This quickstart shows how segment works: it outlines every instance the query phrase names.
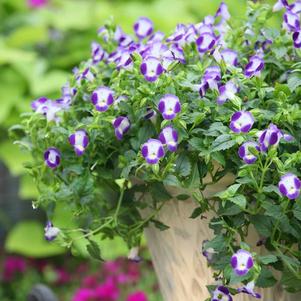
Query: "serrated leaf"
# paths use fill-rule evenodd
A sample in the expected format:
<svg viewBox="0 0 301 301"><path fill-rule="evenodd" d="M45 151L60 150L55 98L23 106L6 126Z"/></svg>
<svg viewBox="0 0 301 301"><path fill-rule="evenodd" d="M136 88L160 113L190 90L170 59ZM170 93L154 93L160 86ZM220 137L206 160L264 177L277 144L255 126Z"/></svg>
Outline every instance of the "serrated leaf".
<svg viewBox="0 0 301 301"><path fill-rule="evenodd" d="M176 162L176 172L181 176L185 177L190 175L191 171L192 168L191 163L188 156L184 154L181 154L178 158Z"/></svg>
<svg viewBox="0 0 301 301"><path fill-rule="evenodd" d="M236 141L232 139L231 135L227 134L224 134L220 136L213 142L211 149L211 152L213 152L225 150L230 148L235 145L236 145Z"/></svg>
<svg viewBox="0 0 301 301"><path fill-rule="evenodd" d="M87 246L87 250L90 256L94 259L98 260L103 261L102 256L101 258L101 253L100 249L98 245L95 241L91 240L89 240L89 244Z"/></svg>
<svg viewBox="0 0 301 301"><path fill-rule="evenodd" d="M241 195L236 195L233 197L229 198L229 202L230 201L237 205L241 208L245 209L246 207L247 201L245 196Z"/></svg>

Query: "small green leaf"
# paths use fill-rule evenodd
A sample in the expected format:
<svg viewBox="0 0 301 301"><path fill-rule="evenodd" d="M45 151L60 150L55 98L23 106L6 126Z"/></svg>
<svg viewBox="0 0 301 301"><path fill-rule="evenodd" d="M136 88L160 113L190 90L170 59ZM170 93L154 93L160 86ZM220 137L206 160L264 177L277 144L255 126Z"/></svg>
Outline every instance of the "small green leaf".
<svg viewBox="0 0 301 301"><path fill-rule="evenodd" d="M91 240L89 240L89 244L87 246L87 250L90 255L93 259L97 259L98 260L103 261L102 256L101 258L101 253L100 249L98 245L95 241Z"/></svg>
<svg viewBox="0 0 301 301"><path fill-rule="evenodd" d="M151 221L154 225L154 226L160 230L160 231L164 231L170 228L170 227L166 225L160 221L153 219Z"/></svg>
<svg viewBox="0 0 301 301"><path fill-rule="evenodd" d="M196 208L195 208L190 216L191 219L194 219L200 216L203 212L203 208L202 207L198 207Z"/></svg>
<svg viewBox="0 0 301 301"><path fill-rule="evenodd" d="M261 262L266 265L268 265L268 264L277 262L278 260L277 256L270 254L268 255L260 256L258 257L260 262Z"/></svg>

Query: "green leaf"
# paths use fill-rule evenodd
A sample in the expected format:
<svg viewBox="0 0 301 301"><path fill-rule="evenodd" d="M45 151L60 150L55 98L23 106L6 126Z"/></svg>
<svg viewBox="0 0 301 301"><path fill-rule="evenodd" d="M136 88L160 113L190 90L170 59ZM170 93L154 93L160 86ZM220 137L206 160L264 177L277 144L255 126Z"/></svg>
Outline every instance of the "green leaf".
<svg viewBox="0 0 301 301"><path fill-rule="evenodd" d="M171 199L172 197L168 192L162 183L158 182L155 182L150 185L149 190L151 194L151 195L156 201L163 202Z"/></svg>
<svg viewBox="0 0 301 301"><path fill-rule="evenodd" d="M233 197L229 198L229 202L230 201L237 205L241 208L245 209L246 207L247 201L245 196L241 195L236 195Z"/></svg>
<svg viewBox="0 0 301 301"><path fill-rule="evenodd" d="M42 224L38 222L34 221L25 221L17 224L9 233L5 243L5 249L7 252L14 253L29 257L40 258L44 258L61 254L65 253L65 249L56 244L56 241L50 242L46 241L44 237L44 228Z"/></svg>
<svg viewBox="0 0 301 301"><path fill-rule="evenodd" d="M268 255L260 256L258 257L260 262L266 265L268 265L268 264L277 262L278 260L277 256L273 255L274 254L270 254Z"/></svg>
<svg viewBox="0 0 301 301"><path fill-rule="evenodd" d="M205 243L204 247L205 249L206 250L210 248L212 248L217 252L224 250L227 244L226 237L222 234L220 234L216 236L210 241Z"/></svg>
<svg viewBox="0 0 301 301"><path fill-rule="evenodd" d="M180 176L181 176L185 177L190 175L192 166L188 156L184 154L180 154L176 162L176 173Z"/></svg>
<svg viewBox="0 0 301 301"><path fill-rule="evenodd" d="M258 215L254 216L250 216L249 218L250 222L254 225L259 234L265 237L269 237L272 233L272 221L270 217L263 215Z"/></svg>
<svg viewBox="0 0 301 301"><path fill-rule="evenodd" d="M232 139L231 135L227 134L222 134L224 135L220 135L213 143L211 148L211 152L213 152L225 150L230 148L235 145L236 145L236 141Z"/></svg>
<svg viewBox="0 0 301 301"><path fill-rule="evenodd" d="M294 74L288 78L288 86L291 91L291 92L295 92L296 88L298 88L301 84L301 77L298 75Z"/></svg>
<svg viewBox="0 0 301 301"><path fill-rule="evenodd" d="M89 254L93 259L97 259L98 260L103 261L102 256L101 258L101 253L100 249L98 245L95 241L91 240L89 240L89 244L87 246L87 250Z"/></svg>
<svg viewBox="0 0 301 301"><path fill-rule="evenodd" d="M154 225L154 226L160 230L160 231L164 231L170 228L170 227L166 225L160 221L153 219L151 221Z"/></svg>
<svg viewBox="0 0 301 301"><path fill-rule="evenodd" d="M177 199L181 201L184 201L190 198L190 195L184 194L180 194L176 196Z"/></svg>
<svg viewBox="0 0 301 301"><path fill-rule="evenodd" d="M230 186L225 190L221 192L215 194L215 196L216 196L222 199L226 200L232 197L234 197L235 193L237 192L241 185L242 184L234 184Z"/></svg>
<svg viewBox="0 0 301 301"><path fill-rule="evenodd" d="M261 287L259 288L264 288L271 287L275 285L277 281L273 275L272 271L266 267L264 266L263 265L259 276L256 282L256 286Z"/></svg>
<svg viewBox="0 0 301 301"><path fill-rule="evenodd" d="M298 199L294 205L293 209L293 213L296 218L300 221L301 221L301 201Z"/></svg>
<svg viewBox="0 0 301 301"><path fill-rule="evenodd" d="M202 207L198 207L196 208L195 208L189 218L194 219L198 217L204 212Z"/></svg>

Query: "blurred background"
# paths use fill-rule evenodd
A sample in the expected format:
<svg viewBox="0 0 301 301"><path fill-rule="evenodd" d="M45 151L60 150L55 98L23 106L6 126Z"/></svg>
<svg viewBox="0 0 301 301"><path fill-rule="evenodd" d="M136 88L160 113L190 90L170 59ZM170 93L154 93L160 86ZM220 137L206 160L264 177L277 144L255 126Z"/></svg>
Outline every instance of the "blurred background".
<svg viewBox="0 0 301 301"><path fill-rule="evenodd" d="M61 87L66 81L73 67L90 56L90 42L97 39L97 29L106 21L112 18L129 34L132 30L132 25L139 16L147 16L153 20L156 28L168 34L179 23L200 22L205 15L216 13L220 0L69 0L0 0L0 162L0 301L25 300L26 294L35 283L45 283L54 289L60 300L102 300L161 301L151 263L147 260L140 264L129 263L119 258L127 254L126 247L118 240L104 242L102 246L103 257L109 261L104 264L86 261L84 252L79 258L72 258L64 249L44 241L43 232L45 217L42 212L32 209L31 202L38 196L34 184L22 166L28 156L9 140L9 128L18 123L20 114L30 110L30 102L40 96L55 98L59 96ZM233 17L238 19L244 16L246 0L225 0ZM57 219L68 220L67 214L62 213Z"/></svg>

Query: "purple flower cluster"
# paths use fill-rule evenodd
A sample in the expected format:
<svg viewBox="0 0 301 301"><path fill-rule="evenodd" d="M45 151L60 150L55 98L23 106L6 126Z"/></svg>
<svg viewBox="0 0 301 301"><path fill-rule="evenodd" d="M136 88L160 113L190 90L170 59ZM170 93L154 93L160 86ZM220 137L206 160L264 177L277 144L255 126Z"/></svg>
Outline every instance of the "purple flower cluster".
<svg viewBox="0 0 301 301"><path fill-rule="evenodd" d="M165 144L169 151L174 152L177 150L178 138L178 132L170 125L162 129L162 130L158 137L160 139L149 139L142 147L141 151L143 156L149 164L156 164L165 155L164 146ZM165 94L160 100L158 104L158 109L162 116L166 120L171 120L175 118L177 114L181 111L181 104L179 99L177 96L170 94Z"/></svg>
<svg viewBox="0 0 301 301"><path fill-rule="evenodd" d="M292 37L295 48L301 48L301 36L300 38L301 31L300 20L301 6L301 2L298 0L294 2L290 5L287 0L278 0L276 4L274 5L273 10L274 11L278 11L284 9L285 9L285 13L283 15L283 27L288 33L292 34Z"/></svg>

